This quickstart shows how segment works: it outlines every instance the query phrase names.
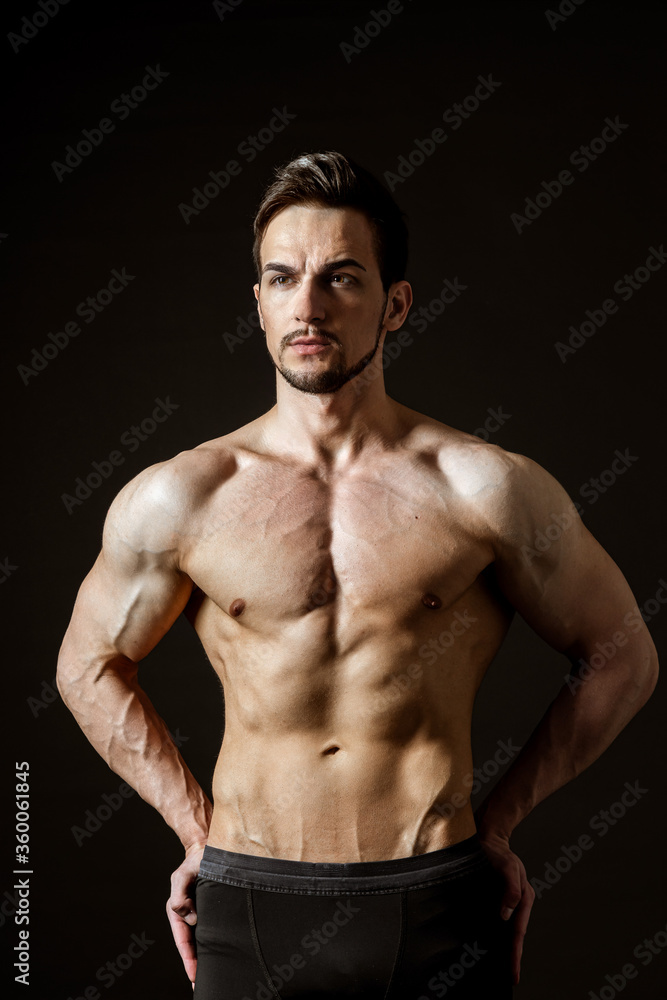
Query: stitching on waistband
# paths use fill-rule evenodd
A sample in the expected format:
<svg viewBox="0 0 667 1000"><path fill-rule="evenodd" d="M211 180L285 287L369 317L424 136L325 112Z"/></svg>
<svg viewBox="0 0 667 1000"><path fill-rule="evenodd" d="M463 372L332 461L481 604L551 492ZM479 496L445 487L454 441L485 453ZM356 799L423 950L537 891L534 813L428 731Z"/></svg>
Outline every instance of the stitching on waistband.
<svg viewBox="0 0 667 1000"><path fill-rule="evenodd" d="M263 876L285 875L291 877L307 877L326 878L331 877L382 878L422 871L429 871L440 868L465 866L481 858L487 858L475 835L466 841L432 852L394 859L382 859L377 861L356 863L305 862L269 857L255 857L205 845L201 864L237 870L241 873L249 872ZM471 841L476 842L463 852L461 847Z"/></svg>
<svg viewBox="0 0 667 1000"><path fill-rule="evenodd" d="M200 867L198 877L242 888L249 888L299 895L320 895L325 896L390 894L428 887L461 878L487 867L491 868L488 858L483 856L463 870L405 885L375 889L357 889L350 886L333 889L329 888L316 889L308 888L289 887L267 884L251 878L236 878L232 876L215 874L204 867ZM354 881L354 877L350 877L350 881Z"/></svg>

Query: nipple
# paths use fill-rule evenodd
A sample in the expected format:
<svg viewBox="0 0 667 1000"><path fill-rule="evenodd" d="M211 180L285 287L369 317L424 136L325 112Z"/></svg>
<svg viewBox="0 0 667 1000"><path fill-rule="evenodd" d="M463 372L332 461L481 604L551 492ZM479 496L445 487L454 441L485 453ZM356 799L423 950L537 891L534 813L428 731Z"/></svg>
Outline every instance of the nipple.
<svg viewBox="0 0 667 1000"><path fill-rule="evenodd" d="M442 607L442 601L436 594L428 593L423 596L421 600L423 605L430 609L438 609Z"/></svg>
<svg viewBox="0 0 667 1000"><path fill-rule="evenodd" d="M233 601L229 609L229 614L233 617L237 618L242 614L245 608L245 601L240 598Z"/></svg>

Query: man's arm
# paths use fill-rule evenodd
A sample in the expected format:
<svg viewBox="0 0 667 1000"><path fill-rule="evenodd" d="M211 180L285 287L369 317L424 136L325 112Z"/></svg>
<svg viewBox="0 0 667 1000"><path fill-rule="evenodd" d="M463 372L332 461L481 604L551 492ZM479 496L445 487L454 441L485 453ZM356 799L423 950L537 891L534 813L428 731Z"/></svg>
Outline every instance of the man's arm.
<svg viewBox="0 0 667 1000"><path fill-rule="evenodd" d="M583 675L565 684L524 747L477 813L479 834L488 852L507 868L509 886L503 904L515 913L518 936L523 939L534 894L508 845L512 832L534 807L596 760L649 698L658 677L657 653L627 582L611 558L587 530L563 488L544 470L524 457L512 456L512 466L493 527L496 537L495 575L504 594L536 633L582 668ZM515 954L515 979L518 983L521 939Z"/></svg>
<svg viewBox="0 0 667 1000"><path fill-rule="evenodd" d="M175 873L182 918L168 908L172 930L190 978L194 980L194 951L189 923L194 922L194 906L186 895L207 838L212 805L180 756L166 725L137 681L138 664L155 646L186 606L193 583L179 568L178 498L174 497L172 473L162 465L146 470L122 490L109 510L104 529L102 551L81 587L59 655L57 677L59 691L91 743L109 765L161 814L183 843L189 875ZM189 920L184 919L189 908L193 912Z"/></svg>

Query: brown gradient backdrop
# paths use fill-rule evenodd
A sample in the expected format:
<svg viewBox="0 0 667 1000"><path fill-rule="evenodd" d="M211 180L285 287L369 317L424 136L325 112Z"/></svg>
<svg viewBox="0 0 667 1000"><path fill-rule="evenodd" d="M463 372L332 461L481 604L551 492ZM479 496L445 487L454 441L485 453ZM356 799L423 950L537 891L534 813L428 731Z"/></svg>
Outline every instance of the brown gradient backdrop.
<svg viewBox="0 0 667 1000"><path fill-rule="evenodd" d="M660 4L612 5L586 0L552 30L540 3L404 4L402 11L348 63L340 47L385 3L271 3L246 0L220 18L212 3L67 4L16 53L5 37L39 9L36 0L4 8L6 198L0 224L8 310L2 370L6 483L2 543L4 632L6 825L12 826L13 761L30 761L32 796L31 986L22 995L67 1000L93 985L112 1000L190 996L163 912L170 872L181 860L180 844L158 816L134 795L78 845L73 832L122 782L93 751L51 687L59 645L78 586L97 554L104 514L116 492L142 468L236 427L273 405L273 370L257 332L230 351L223 336L253 313L250 222L273 165L305 150L345 150L381 176L439 126L449 137L394 193L411 223L410 268L417 308L437 296L446 277L467 287L423 332L386 367L387 391L404 403L469 432L484 425L490 408L507 415L491 440L544 464L583 506L586 523L624 570L641 606L654 597L667 573L660 505L664 471L664 325L666 266L624 302L612 286L667 238L664 191L664 12ZM643 966L632 950L667 925L664 886L664 746L661 689L599 762L529 816L512 842L536 878L636 779L647 793L534 905L518 998L546 1000L595 996L628 961L639 970L622 992L626 1000L664 998L667 952ZM181 620L141 667L140 677L202 783L208 788L221 737L222 693L193 632ZM478 766L493 756L498 739L523 743L563 681L567 663L518 620L480 692L473 736ZM18 369L76 314L76 306L124 267L134 280L41 371L24 383ZM575 181L519 235L509 217L568 166ZM611 296L620 307L564 364L553 346ZM187 225L178 208L233 157L243 170ZM60 182L50 165L107 116L116 129ZM568 163L571 152L600 134L607 116L629 126L583 173ZM501 86L455 131L441 116L490 73ZM169 75L123 122L108 108L157 64ZM251 163L236 151L245 138L269 125L274 106L296 116ZM124 461L70 513L61 498L115 450ZM635 457L623 475L592 503L580 487L610 467L616 448ZM153 944L113 983L96 973L144 932ZM12 947L18 931L9 917L14 852L9 838L2 852L3 932ZM178 409L133 447L124 434L168 397ZM659 645L667 616L659 604L650 626ZM2 972L12 986L11 958Z"/></svg>

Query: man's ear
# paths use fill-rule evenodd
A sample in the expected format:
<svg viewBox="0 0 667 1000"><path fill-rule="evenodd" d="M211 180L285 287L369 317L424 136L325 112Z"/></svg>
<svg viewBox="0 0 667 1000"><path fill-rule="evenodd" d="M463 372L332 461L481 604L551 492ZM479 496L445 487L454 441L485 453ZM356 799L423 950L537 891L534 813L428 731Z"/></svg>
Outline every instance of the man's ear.
<svg viewBox="0 0 667 1000"><path fill-rule="evenodd" d="M391 285L388 291L388 302L387 307L388 311L386 315L384 324L388 330L394 331L400 329L406 319L413 300L412 290L410 285L406 280L402 280Z"/></svg>
<svg viewBox="0 0 667 1000"><path fill-rule="evenodd" d="M261 329L265 332L264 322L259 298L260 285L257 282L253 287L253 289L257 303L257 307L260 323Z"/></svg>

